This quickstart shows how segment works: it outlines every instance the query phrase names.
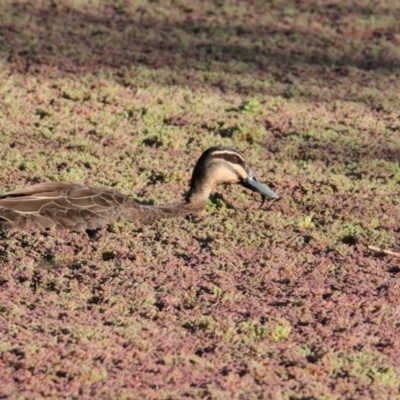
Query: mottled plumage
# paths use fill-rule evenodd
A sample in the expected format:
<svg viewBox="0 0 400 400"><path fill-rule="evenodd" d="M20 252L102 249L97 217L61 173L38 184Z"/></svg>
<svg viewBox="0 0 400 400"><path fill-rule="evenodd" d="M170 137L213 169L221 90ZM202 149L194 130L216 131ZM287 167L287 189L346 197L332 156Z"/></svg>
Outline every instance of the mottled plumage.
<svg viewBox="0 0 400 400"><path fill-rule="evenodd" d="M196 213L203 209L212 190L219 184L232 183L239 183L259 193L264 197L279 198L273 191L258 182L240 154L234 150L224 147L214 147L205 151L198 161L193 171L190 189L184 201L158 206L139 205L130 197L106 188L96 188L74 183L42 183L19 189L0 195L0 229L19 229L23 230L36 229L46 230L50 228L83 231L101 228L120 219L136 222L140 224L150 223L156 219L174 217Z"/></svg>

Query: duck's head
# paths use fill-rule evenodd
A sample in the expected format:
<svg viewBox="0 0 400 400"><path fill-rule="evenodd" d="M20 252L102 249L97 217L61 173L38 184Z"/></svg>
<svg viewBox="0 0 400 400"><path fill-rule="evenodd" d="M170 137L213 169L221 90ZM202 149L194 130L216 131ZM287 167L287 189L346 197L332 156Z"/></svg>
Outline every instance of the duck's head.
<svg viewBox="0 0 400 400"><path fill-rule="evenodd" d="M197 162L193 171L188 199L206 200L217 185L226 184L239 184L251 190L260 194L265 198L279 199L279 196L269 188L258 181L240 153L228 147L219 146L207 149L201 156Z"/></svg>

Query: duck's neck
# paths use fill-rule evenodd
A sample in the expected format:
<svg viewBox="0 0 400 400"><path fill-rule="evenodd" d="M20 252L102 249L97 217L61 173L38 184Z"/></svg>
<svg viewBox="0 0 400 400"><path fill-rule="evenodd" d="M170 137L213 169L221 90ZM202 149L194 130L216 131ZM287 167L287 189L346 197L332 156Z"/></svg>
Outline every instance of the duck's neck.
<svg viewBox="0 0 400 400"><path fill-rule="evenodd" d="M129 221L147 224L159 219L179 217L198 213L206 208L207 201L211 192L212 185L209 185L204 182L198 182L191 183L190 189L186 196L184 201L161 205L140 205L136 203L127 206L124 211L124 217Z"/></svg>
<svg viewBox="0 0 400 400"><path fill-rule="evenodd" d="M193 198L188 195L185 201L160 205L139 205L135 202L135 207L127 207L124 212L126 219L133 222L139 222L143 224L151 223L158 219L180 217L198 213L206 207L207 199L199 199Z"/></svg>

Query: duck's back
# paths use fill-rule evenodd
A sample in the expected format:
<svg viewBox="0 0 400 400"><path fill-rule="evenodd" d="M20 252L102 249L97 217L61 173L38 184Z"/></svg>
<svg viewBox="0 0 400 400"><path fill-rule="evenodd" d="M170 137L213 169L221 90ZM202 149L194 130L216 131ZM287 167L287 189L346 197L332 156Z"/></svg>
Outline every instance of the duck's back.
<svg viewBox="0 0 400 400"><path fill-rule="evenodd" d="M135 204L126 196L108 189L90 187L85 185L57 182L37 184L0 195L0 229L21 229L25 230L34 229L46 229L50 228L82 231L100 228L119 219L128 201L131 208Z"/></svg>

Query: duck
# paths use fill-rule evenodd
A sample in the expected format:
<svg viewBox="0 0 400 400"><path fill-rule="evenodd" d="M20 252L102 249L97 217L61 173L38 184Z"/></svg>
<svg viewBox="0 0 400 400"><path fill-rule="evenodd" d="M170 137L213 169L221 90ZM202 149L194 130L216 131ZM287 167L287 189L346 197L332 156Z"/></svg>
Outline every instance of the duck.
<svg viewBox="0 0 400 400"><path fill-rule="evenodd" d="M261 195L264 203L266 198L275 199L280 198L273 190L259 182L239 152L231 148L223 146L214 146L204 151L196 163L192 173L189 190L183 200L168 204L158 205L146 205L136 202L132 197L107 188L98 188L76 183L60 182L48 182L35 184L0 195L0 230L51 230L88 231L100 229L120 220L124 220L140 224L148 224L158 219L180 217L195 214L205 209L207 201L210 195L218 185L233 184L238 184Z"/></svg>

